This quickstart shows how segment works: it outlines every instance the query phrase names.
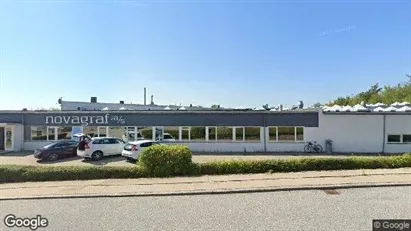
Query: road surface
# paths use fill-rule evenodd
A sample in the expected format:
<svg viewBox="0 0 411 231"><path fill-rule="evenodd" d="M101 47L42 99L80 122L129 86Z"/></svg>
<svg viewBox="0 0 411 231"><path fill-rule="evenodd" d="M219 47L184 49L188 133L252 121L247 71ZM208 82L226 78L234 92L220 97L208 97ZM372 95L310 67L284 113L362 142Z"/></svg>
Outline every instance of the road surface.
<svg viewBox="0 0 411 231"><path fill-rule="evenodd" d="M48 219L49 226L38 230L155 230L281 230L311 230L315 231L330 230L345 230L368 231L372 230L372 219L385 218L411 218L411 187L388 187L382 188L350 189L338 190L337 194L320 191L299 191L243 194L149 197L98 198L80 199L55 199L33 200L0 201L0 213L2 220L0 230L7 230L3 221L6 214L13 214L19 217L34 217L38 215Z"/></svg>

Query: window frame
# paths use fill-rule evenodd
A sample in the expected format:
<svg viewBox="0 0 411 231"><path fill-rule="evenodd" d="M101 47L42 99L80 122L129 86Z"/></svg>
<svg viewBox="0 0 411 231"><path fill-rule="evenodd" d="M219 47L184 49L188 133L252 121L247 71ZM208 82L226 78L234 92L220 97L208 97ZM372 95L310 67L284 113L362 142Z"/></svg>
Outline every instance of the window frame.
<svg viewBox="0 0 411 231"><path fill-rule="evenodd" d="M386 139L387 137L386 143L389 144L401 144L402 142L402 135L400 134L387 134L387 135ZM399 137L399 141L397 142L389 141L389 137L392 136L397 136Z"/></svg>
<svg viewBox="0 0 411 231"><path fill-rule="evenodd" d="M245 126L234 126L236 127L232 127L234 128L233 137L234 138L236 138L232 141L237 142L244 142L246 141L245 137L246 139L245 129L246 131L245 127L246 128ZM242 139L240 140L237 139L237 129L241 129L242 131Z"/></svg>
<svg viewBox="0 0 411 231"><path fill-rule="evenodd" d="M296 143L304 143L305 141L305 127L303 126L268 126L266 132L267 141L270 143L276 142L283 143L291 143L289 142ZM279 140L279 128L284 128L294 128L294 139L292 140ZM302 132L303 139L301 140L298 139L298 134L297 132L298 128L302 128L303 134ZM273 129L274 127L275 131L275 139L271 139L270 134L270 128Z"/></svg>
<svg viewBox="0 0 411 231"><path fill-rule="evenodd" d="M402 134L402 143L407 144L411 144L411 134ZM409 141L404 141L404 136L410 136L410 137Z"/></svg>

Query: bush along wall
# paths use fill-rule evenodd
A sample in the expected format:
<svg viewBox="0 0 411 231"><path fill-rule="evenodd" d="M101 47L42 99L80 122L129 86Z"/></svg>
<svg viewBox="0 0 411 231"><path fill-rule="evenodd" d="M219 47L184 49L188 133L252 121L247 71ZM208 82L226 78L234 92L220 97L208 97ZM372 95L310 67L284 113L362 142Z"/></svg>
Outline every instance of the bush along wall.
<svg viewBox="0 0 411 231"><path fill-rule="evenodd" d="M184 176L207 175L238 174L289 172L362 169L393 168L398 168L411 167L411 154L405 154L400 156L382 157L384 156L368 157L328 158L310 158L245 161L220 161L205 163L192 163L192 154L188 147L179 145L155 145L144 150L139 158L137 164L131 167L97 166L30 166L0 165L0 183L20 182L31 181L49 181L82 180L117 178L161 177Z"/></svg>

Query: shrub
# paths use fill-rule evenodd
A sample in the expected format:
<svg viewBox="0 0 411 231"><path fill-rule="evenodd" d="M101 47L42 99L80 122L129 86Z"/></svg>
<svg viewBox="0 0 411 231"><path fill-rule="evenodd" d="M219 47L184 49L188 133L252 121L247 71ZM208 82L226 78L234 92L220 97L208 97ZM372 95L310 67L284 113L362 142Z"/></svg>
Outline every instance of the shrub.
<svg viewBox="0 0 411 231"><path fill-rule="evenodd" d="M162 146L158 145L145 149L140 157L139 165L133 167L107 166L95 167L97 166L29 166L7 165L0 165L0 183L4 183L34 181L53 181L76 180L84 180L116 178L137 178L153 176L158 177L181 175L186 175L190 176L197 175L238 174L285 172L315 171L330 170L366 169L387 168L398 168L411 167L411 154L406 154L399 156L383 157L360 157L338 158L312 158L290 159L259 160L251 161L221 161L206 163L200 163L194 164L191 160L192 155L188 147L182 146Z"/></svg>
<svg viewBox="0 0 411 231"><path fill-rule="evenodd" d="M195 166L192 162L192 153L187 146L177 145L155 145L143 150L142 154L139 157L139 161L136 163L151 176L159 177L163 177L181 175L193 174L193 171L195 171Z"/></svg>
<svg viewBox="0 0 411 231"><path fill-rule="evenodd" d="M136 178L145 177L144 173L139 167L102 167L80 166L29 166L7 165L0 165L0 183L22 182L31 181L47 181L82 180L102 179L111 178Z"/></svg>
<svg viewBox="0 0 411 231"><path fill-rule="evenodd" d="M411 167L411 154L405 154L401 156L381 157L360 157L338 158L311 158L272 160L250 161L229 161L221 162L223 161L198 164L199 172L202 175L227 174L241 174L256 173L279 172L290 172L313 171L336 170L365 169L390 168L394 168Z"/></svg>

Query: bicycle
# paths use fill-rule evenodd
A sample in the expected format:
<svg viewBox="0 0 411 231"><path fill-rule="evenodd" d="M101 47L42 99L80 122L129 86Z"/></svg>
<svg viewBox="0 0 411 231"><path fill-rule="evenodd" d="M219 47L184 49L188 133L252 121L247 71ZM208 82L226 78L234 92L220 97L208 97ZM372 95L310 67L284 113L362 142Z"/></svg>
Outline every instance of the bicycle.
<svg viewBox="0 0 411 231"><path fill-rule="evenodd" d="M304 147L304 152L308 152L310 153L314 152L318 153L323 152L323 147L315 141L313 142L307 142L307 143Z"/></svg>

